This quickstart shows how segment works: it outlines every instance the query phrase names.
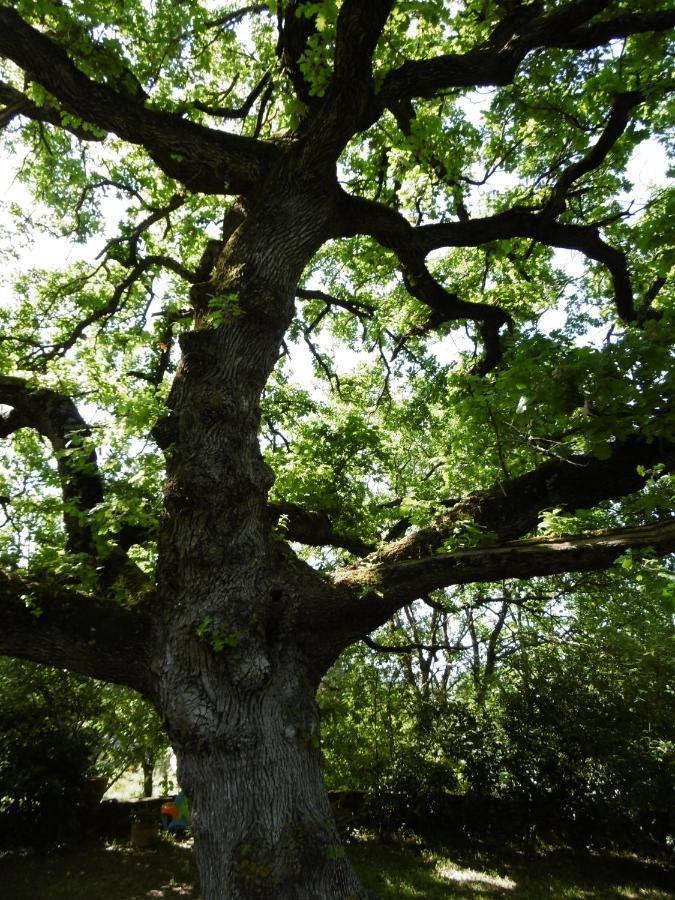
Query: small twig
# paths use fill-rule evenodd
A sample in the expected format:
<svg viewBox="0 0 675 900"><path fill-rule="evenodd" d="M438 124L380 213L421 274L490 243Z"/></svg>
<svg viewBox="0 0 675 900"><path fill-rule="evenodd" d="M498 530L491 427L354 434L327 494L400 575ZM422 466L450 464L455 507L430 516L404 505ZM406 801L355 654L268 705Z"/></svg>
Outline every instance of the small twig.
<svg viewBox="0 0 675 900"><path fill-rule="evenodd" d="M364 316L371 319L376 313L376 309L372 305L353 300L347 300L330 295L321 290L300 288L296 290L296 297L301 300L319 300L325 303L329 307L336 306L344 309L358 316Z"/></svg>
<svg viewBox="0 0 675 900"><path fill-rule="evenodd" d="M443 643L433 644L429 645L417 643L412 643L397 645L385 645L375 641L367 636L361 639L367 646L376 651L385 653L404 654L416 651L421 651L434 654L440 651L447 653L460 653L465 651L470 648L460 645L454 645Z"/></svg>

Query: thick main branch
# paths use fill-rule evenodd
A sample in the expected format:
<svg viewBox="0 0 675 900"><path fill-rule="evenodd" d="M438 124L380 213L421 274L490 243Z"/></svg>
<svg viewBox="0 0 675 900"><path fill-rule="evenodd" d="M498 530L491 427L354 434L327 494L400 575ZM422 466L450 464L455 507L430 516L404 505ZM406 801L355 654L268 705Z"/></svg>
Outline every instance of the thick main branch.
<svg viewBox="0 0 675 900"><path fill-rule="evenodd" d="M661 463L666 471L675 470L675 443L657 440L650 442L640 437L611 444L611 453L606 460L583 454L574 454L564 459L548 460L531 471L510 480L500 481L487 490L474 493L441 514L436 522L382 548L371 558L379 562L421 558L437 552L452 535L460 520L470 520L502 542L516 540L536 529L541 512L547 509L559 508L571 513L582 508L592 508L603 501L616 500L642 489L647 479L647 469Z"/></svg>
<svg viewBox="0 0 675 900"><path fill-rule="evenodd" d="M571 512L581 508L590 508L605 500L614 500L642 489L648 476L644 470L661 462L669 472L675 468L675 444L636 438L614 444L610 459L602 460L577 454L566 460L550 460L528 473L472 495L456 503L431 524L381 548L369 557L337 572L332 580L337 590L329 608L318 606L314 614L322 620L330 619L335 644L344 646L384 623L398 608L436 589L457 584L542 576L572 571L591 571L606 568L624 551L654 546L660 554L675 549L675 525L671 519L665 523L586 535L517 541L536 527L540 512L557 506ZM447 543L459 541L456 528L467 519L491 534L497 545L446 551Z"/></svg>
<svg viewBox="0 0 675 900"><path fill-rule="evenodd" d="M394 610L427 592L448 586L515 578L526 579L570 572L595 571L607 568L621 555L629 551L652 548L662 555L675 550L675 520L671 519L664 522L645 526L556 538L547 538L511 543L494 547L459 550L422 559L380 564L366 568L345 570L336 575L335 585L361 590L366 594L363 601L374 612L379 609L378 619L384 622ZM368 603L367 591L372 591L373 599Z"/></svg>
<svg viewBox="0 0 675 900"><path fill-rule="evenodd" d="M71 60L63 47L23 20L14 9L0 7L0 54L13 62L50 92L62 105L64 110L105 131L112 132L131 143L143 146L161 169L193 190L214 194L245 193L258 186L268 167L281 154L276 148L252 138L224 133L190 122L178 115L149 107L141 98L120 93L110 86L89 78Z"/></svg>
<svg viewBox="0 0 675 900"><path fill-rule="evenodd" d="M70 670L85 675L129 686L147 694L150 689L148 666L150 621L140 610L126 610L112 603L103 602L47 580L38 581L12 573L0 573L0 653Z"/></svg>
<svg viewBox="0 0 675 900"><path fill-rule="evenodd" d="M389 73L378 96L385 108L415 97L431 98L448 89L461 87L502 86L510 83L527 54L541 48L593 49L614 40L641 33L665 31L675 25L675 11L639 12L592 21L610 5L608 0L576 0L548 13L538 14L541 5L533 3L522 7L517 20L506 15L486 43L462 54L452 53L429 59L409 61Z"/></svg>

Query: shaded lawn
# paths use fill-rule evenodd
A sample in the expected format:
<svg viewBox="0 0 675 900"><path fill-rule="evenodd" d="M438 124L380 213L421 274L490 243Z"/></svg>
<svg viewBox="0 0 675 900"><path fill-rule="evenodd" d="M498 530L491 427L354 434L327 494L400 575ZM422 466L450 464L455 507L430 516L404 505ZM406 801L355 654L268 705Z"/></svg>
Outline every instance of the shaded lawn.
<svg viewBox="0 0 675 900"><path fill-rule="evenodd" d="M371 838L352 842L347 851L368 889L380 900L479 898L499 897L538 900L544 898L650 898L657 900L675 898L675 872L663 864L627 856L550 851L532 858L500 848L439 845L432 849L415 843L385 845ZM144 900L148 898L198 898L196 875L190 844L164 840L154 849L134 850L124 844L95 844L79 849L68 849L46 857L15 853L0 854L0 883L3 897L20 900Z"/></svg>
<svg viewBox="0 0 675 900"><path fill-rule="evenodd" d="M503 847L478 848L474 845L439 845L431 849L421 846L388 846L372 842L352 844L349 854L368 889L382 900L404 900L408 898L427 898L431 900L453 900L461 898L501 897L522 900L541 900L545 898L649 898L656 900L675 898L675 871L661 863L639 859L626 855L581 853L564 850L553 850L533 856L515 852Z"/></svg>
<svg viewBox="0 0 675 900"><path fill-rule="evenodd" d="M138 850L124 844L92 844L80 849L65 849L46 856L12 853L0 858L0 894L12 900L145 900L149 898L198 898L196 872L190 845L163 839L157 848Z"/></svg>

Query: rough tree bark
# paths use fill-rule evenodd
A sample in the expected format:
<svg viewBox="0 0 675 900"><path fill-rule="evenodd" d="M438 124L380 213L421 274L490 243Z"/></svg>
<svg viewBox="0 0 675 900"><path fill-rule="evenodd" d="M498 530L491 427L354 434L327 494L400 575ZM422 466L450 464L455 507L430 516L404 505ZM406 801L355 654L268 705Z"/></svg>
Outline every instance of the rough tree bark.
<svg viewBox="0 0 675 900"><path fill-rule="evenodd" d="M202 679L208 679L208 697L206 688L188 717L182 708L178 732L173 702L166 712L178 763L179 780L189 798L202 893L205 898L304 898L365 896L343 854L322 776L318 712L314 697L316 684L307 671L307 661L302 651L287 645L269 648L273 659L265 681L249 679L233 683L220 660L213 660L211 667L202 666ZM187 676L176 690L181 692L178 703L194 702L194 686Z"/></svg>
<svg viewBox="0 0 675 900"><path fill-rule="evenodd" d="M363 896L351 868L340 853L338 837L322 779L318 715L314 695L320 674L292 636L298 633L293 618L299 603L290 558L274 539L266 500L274 477L261 456L258 440L260 394L279 356L283 336L293 316L295 290L301 270L323 240L331 190L303 195L292 175L279 174L276 192L253 210L228 241L219 261L215 290L228 301L221 310L227 327L209 328L209 309L197 310L204 327L181 338L183 356L169 399L170 414L160 428L167 458L166 516L159 534L158 583L159 618L153 663L158 701L178 760L178 778L190 801L203 896L208 900L219 898L294 898Z"/></svg>

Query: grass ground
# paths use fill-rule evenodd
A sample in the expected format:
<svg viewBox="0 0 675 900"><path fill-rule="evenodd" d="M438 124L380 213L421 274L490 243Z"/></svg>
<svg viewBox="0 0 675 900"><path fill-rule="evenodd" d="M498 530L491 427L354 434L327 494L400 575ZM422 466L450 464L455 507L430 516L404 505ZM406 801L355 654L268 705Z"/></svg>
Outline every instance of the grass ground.
<svg viewBox="0 0 675 900"><path fill-rule="evenodd" d="M675 872L661 863L628 856L551 851L529 857L506 850L441 845L431 848L414 841L385 845L369 837L352 843L347 850L368 889L381 900L480 898L502 897L523 900L542 900L546 898L650 898L656 900L675 898ZM78 849L64 850L44 858L12 852L0 855L0 883L3 897L19 900L137 900L199 897L190 843L179 843L166 839L153 849L134 850L124 844L96 844Z"/></svg>
<svg viewBox="0 0 675 900"><path fill-rule="evenodd" d="M662 864L625 855L578 853L564 850L551 850L534 855L526 855L501 847L479 848L475 845L440 845L430 848L421 845L387 846L372 842L352 844L350 855L368 889L382 900L405 900L410 897L428 900L451 900L500 897L522 900L542 900L546 898L650 898L657 900L675 897L675 871Z"/></svg>

